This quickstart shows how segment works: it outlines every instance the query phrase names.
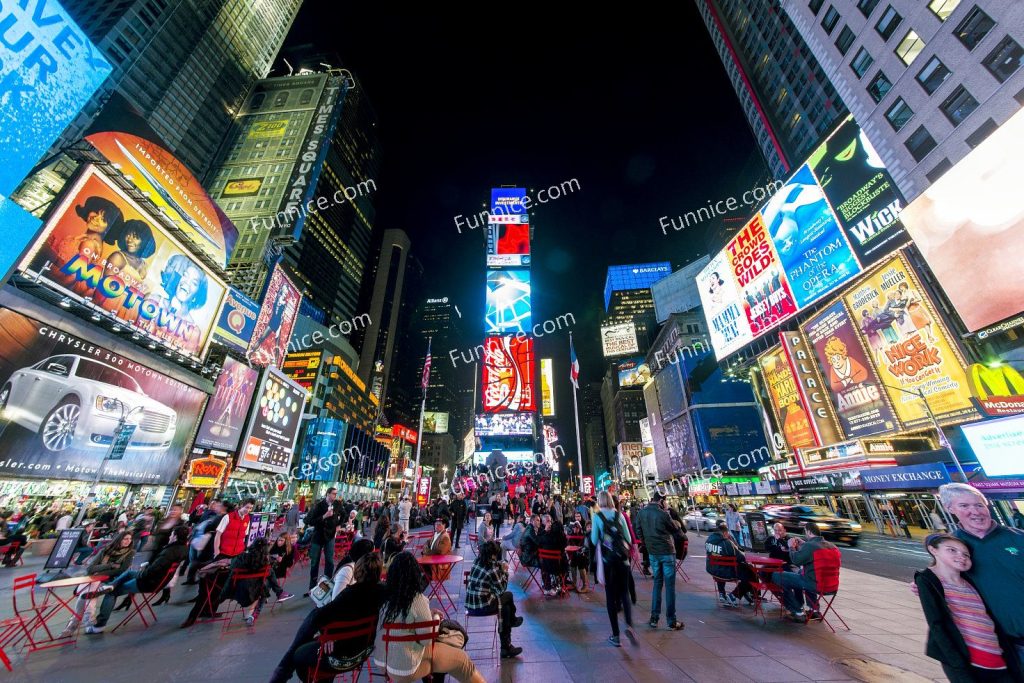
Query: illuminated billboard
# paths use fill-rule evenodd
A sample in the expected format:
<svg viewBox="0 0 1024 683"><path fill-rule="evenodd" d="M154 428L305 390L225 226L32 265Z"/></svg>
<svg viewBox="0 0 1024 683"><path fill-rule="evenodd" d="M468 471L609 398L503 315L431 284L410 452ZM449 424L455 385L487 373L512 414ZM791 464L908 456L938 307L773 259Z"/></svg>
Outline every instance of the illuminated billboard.
<svg viewBox="0 0 1024 683"><path fill-rule="evenodd" d="M962 422L980 417L971 400L971 389L965 370L966 364L927 295L904 258L897 254L857 286L849 290L843 298L854 319L862 341L866 346L898 418L907 429L929 424L930 419L919 393L926 395L932 413L939 422Z"/></svg>
<svg viewBox="0 0 1024 683"><path fill-rule="evenodd" d="M257 371L227 356L222 369L215 384L215 391L207 406L205 414L196 438L195 445L208 448L234 452L238 447L245 423L247 413L259 375Z"/></svg>
<svg viewBox="0 0 1024 683"><path fill-rule="evenodd" d="M541 358L540 363L541 403L541 415L544 417L553 417L555 414L554 389L553 362L551 358Z"/></svg>
<svg viewBox="0 0 1024 683"><path fill-rule="evenodd" d="M532 436L534 431L534 414L525 412L510 412L506 413L497 413L479 414L475 416L475 435L480 436Z"/></svg>
<svg viewBox="0 0 1024 683"><path fill-rule="evenodd" d="M248 352L249 360L255 365L280 367L284 360L289 340L297 318L302 298L301 293L279 263L274 269L268 281L259 315L255 323Z"/></svg>
<svg viewBox="0 0 1024 683"><path fill-rule="evenodd" d="M302 419L303 409L307 394L306 390L291 380L275 367L268 367L264 374L263 381L255 397L255 402L238 465L243 468L280 473L288 472Z"/></svg>
<svg viewBox="0 0 1024 683"><path fill-rule="evenodd" d="M244 355L249 346L256 321L260 311L260 306L247 296L234 288L228 287L219 319L213 331L213 339Z"/></svg>
<svg viewBox="0 0 1024 683"><path fill-rule="evenodd" d="M323 363L324 352L320 350L311 350L291 353L287 354L281 368L285 375L308 391L312 391Z"/></svg>
<svg viewBox="0 0 1024 683"><path fill-rule="evenodd" d="M531 287L529 270L504 270L500 271L488 271L487 276L486 307L485 324L487 334L494 335L514 334L521 332L528 334L532 333L531 322Z"/></svg>
<svg viewBox="0 0 1024 683"><path fill-rule="evenodd" d="M961 426L961 429L984 472L987 477L1020 476L1024 475L1024 462L1021 458L1021 453L1024 448L1024 416L1013 416Z"/></svg>
<svg viewBox="0 0 1024 683"><path fill-rule="evenodd" d="M603 355L605 358L638 353L639 349L635 325L632 321L624 323L606 326L601 326L601 334Z"/></svg>
<svg viewBox="0 0 1024 683"><path fill-rule="evenodd" d="M184 355L199 358L205 354L227 287L161 227L153 218L94 167L88 166L50 216L39 238L18 267L39 282L85 304L107 312L135 330L153 335L163 343Z"/></svg>
<svg viewBox="0 0 1024 683"><path fill-rule="evenodd" d="M529 223L526 195L526 190L522 188L492 188L488 219L490 224L501 223Z"/></svg>
<svg viewBox="0 0 1024 683"><path fill-rule="evenodd" d="M782 431L783 437L790 450L820 445L816 441L808 413L801 399L796 378L782 349L776 348L758 357L758 365L770 399L771 408Z"/></svg>
<svg viewBox="0 0 1024 683"><path fill-rule="evenodd" d="M0 100L0 184L0 198L12 193L32 170L111 72L113 68L59 2L5 3L3 10L3 39L0 44L4 96ZM17 244L18 252L26 245Z"/></svg>
<svg viewBox="0 0 1024 683"><path fill-rule="evenodd" d="M485 412L494 412L506 410L519 411L536 411L533 339L508 336L486 338L484 344L483 379L483 404Z"/></svg>
<svg viewBox="0 0 1024 683"><path fill-rule="evenodd" d="M208 195L201 184L186 166L167 150L151 141L125 132L102 132L88 135L85 139L115 166L140 190L186 235L192 247L206 254L214 263L226 268L238 237L238 229Z"/></svg>
<svg viewBox="0 0 1024 683"><path fill-rule="evenodd" d="M902 199L882 161L865 134L850 115L810 156L808 163L823 190L861 265L867 266L908 243L910 239L900 220Z"/></svg>
<svg viewBox="0 0 1024 683"><path fill-rule="evenodd" d="M733 277L727 257L724 251L714 256L708 264L696 277L696 281L709 334L717 358L720 359L748 344L753 338L747 318L740 305L741 298L739 289Z"/></svg>
<svg viewBox="0 0 1024 683"><path fill-rule="evenodd" d="M762 216L757 213L727 245L725 251L728 256L734 278L740 290L741 303L752 334L756 337L765 333L796 314L798 308L782 265L773 246Z"/></svg>
<svg viewBox="0 0 1024 683"><path fill-rule="evenodd" d="M651 380L651 373L650 368L644 361L643 356L630 359L615 363L615 371L617 374L618 384L619 388L640 387L645 386L647 382Z"/></svg>
<svg viewBox="0 0 1024 683"><path fill-rule="evenodd" d="M424 413L423 429L424 433L432 433L441 434L448 433L449 425L449 413L445 412L431 412L429 411Z"/></svg>
<svg viewBox="0 0 1024 683"><path fill-rule="evenodd" d="M798 308L802 309L854 277L861 269L818 183L805 163L760 211L770 239L775 249Z"/></svg>
<svg viewBox="0 0 1024 683"><path fill-rule="evenodd" d="M968 330L974 332L1020 313L1024 308L1024 278L1020 277L1019 256L1024 250L1024 193L1019 185L1024 173L1024 112L1018 112L929 187L902 212L902 219L920 251Z"/></svg>
<svg viewBox="0 0 1024 683"><path fill-rule="evenodd" d="M530 265L530 225L526 223L500 223L487 225L487 265L494 267L517 267Z"/></svg>

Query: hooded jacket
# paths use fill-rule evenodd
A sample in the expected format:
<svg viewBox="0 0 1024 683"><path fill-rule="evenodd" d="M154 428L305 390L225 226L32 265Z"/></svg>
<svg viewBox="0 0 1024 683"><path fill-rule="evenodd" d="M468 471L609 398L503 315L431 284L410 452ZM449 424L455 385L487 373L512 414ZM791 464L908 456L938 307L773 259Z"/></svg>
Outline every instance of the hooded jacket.
<svg viewBox="0 0 1024 683"><path fill-rule="evenodd" d="M745 562L745 556L732 539L725 536L716 530L708 536L705 542L706 558L706 571L713 576L725 580L737 580L739 577L736 570L732 568L718 566L712 567L710 557L715 556L736 557L738 562Z"/></svg>

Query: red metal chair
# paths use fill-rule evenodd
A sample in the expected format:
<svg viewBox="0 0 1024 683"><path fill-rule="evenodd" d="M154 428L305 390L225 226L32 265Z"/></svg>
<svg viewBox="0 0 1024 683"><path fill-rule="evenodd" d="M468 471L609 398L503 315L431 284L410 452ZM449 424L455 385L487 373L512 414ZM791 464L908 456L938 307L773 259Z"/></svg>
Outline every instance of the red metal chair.
<svg viewBox="0 0 1024 683"><path fill-rule="evenodd" d="M519 557L518 550L514 549L509 551L509 558L508 562L509 566L509 573L510 577L515 574L520 566L520 561Z"/></svg>
<svg viewBox="0 0 1024 683"><path fill-rule="evenodd" d="M468 539L474 556L477 556L479 551L479 535L476 533L468 533Z"/></svg>
<svg viewBox="0 0 1024 683"><path fill-rule="evenodd" d="M239 582L248 580L259 581L261 586L265 586L270 567L267 566L259 570L246 572L233 570L228 580L228 594L233 595ZM243 614L244 610L249 605L244 605L238 604L235 600L236 607L224 613L223 618L224 623L222 627L222 633L229 631L233 620L235 616ZM256 620L254 618L253 627ZM247 629L252 627L247 625Z"/></svg>
<svg viewBox="0 0 1024 683"><path fill-rule="evenodd" d="M631 569L639 572L641 576L645 576L641 562L642 555L639 542L634 541L630 552Z"/></svg>
<svg viewBox="0 0 1024 683"><path fill-rule="evenodd" d="M21 622L16 618L10 618L0 622L0 661L9 672L13 670L12 664L4 649L7 644L12 641L17 634L21 631Z"/></svg>
<svg viewBox="0 0 1024 683"><path fill-rule="evenodd" d="M845 629L849 631L849 627L836 610L833 605L839 589L839 579L841 564L841 553L838 548L822 548L813 553L813 562L819 599L819 610L821 614L821 621L835 633L835 628L825 619L830 610L834 616L839 619ZM826 609L820 609L823 601Z"/></svg>
<svg viewBox="0 0 1024 683"><path fill-rule="evenodd" d="M321 666L324 660L323 646L327 643L336 643L340 641L353 641L362 642L367 652L367 657L355 667L344 671L331 669L331 681L337 675L351 674L353 683L357 683L365 666L372 682L373 672L370 660L369 651L373 648L377 627L377 615L350 621L342 621L329 623L323 627L318 638L320 649L317 660L310 677L310 681L320 681Z"/></svg>
<svg viewBox="0 0 1024 683"><path fill-rule="evenodd" d="M13 563L9 566L24 566L23 555L24 551L21 546L22 545L20 541L12 541L3 552L3 558L5 561L9 557L13 558Z"/></svg>
<svg viewBox="0 0 1024 683"><path fill-rule="evenodd" d="M755 616L760 612L763 622L767 622L763 607L766 598L770 601L772 595L781 596L781 588L771 580L773 574L782 572L782 567L766 567L758 567L755 573L757 580L751 582L754 598L754 612ZM782 601L780 598L779 603L781 610L780 616L784 616L784 610Z"/></svg>
<svg viewBox="0 0 1024 683"><path fill-rule="evenodd" d="M15 618L20 628L6 634L6 639L0 641L0 646L17 644L26 640L29 653L67 644L72 641L67 638L56 640L45 621L59 606L47 605L45 601L37 604L35 592L36 573L14 578L12 589L13 593L12 600ZM19 608L18 599L19 592L28 594L28 606L23 603ZM35 634L41 627L46 633L46 638L37 640Z"/></svg>
<svg viewBox="0 0 1024 683"><path fill-rule="evenodd" d="M569 594L568 588L569 584L567 578L567 561L564 551L556 550L538 549L538 557L542 563L546 561L559 563L561 570L553 575L557 577L559 584L559 597Z"/></svg>
<svg viewBox="0 0 1024 683"><path fill-rule="evenodd" d="M499 648L500 614L500 606L494 615L495 619L493 632L492 647L492 657L497 655ZM470 631L469 618L483 619L488 617L483 616L471 615L466 607L464 611L465 619L465 625L467 634L482 632L474 632ZM470 573L469 571L464 571L464 577L463 582L465 590L468 590L468 580Z"/></svg>
<svg viewBox="0 0 1024 683"><path fill-rule="evenodd" d="M733 574L736 578L729 579L721 578L711 574L715 582L716 593L717 592L719 583L729 584L730 583L739 583L739 572L737 558L734 556L724 556L712 554L708 556L708 564L711 569L719 568L726 569L731 569Z"/></svg>
<svg viewBox="0 0 1024 683"><path fill-rule="evenodd" d="M436 620L431 621L406 623L396 622L389 623L385 622L382 626L382 641L385 645L384 674L387 681L392 680L387 669L390 643L420 642L429 643L431 648L431 660L433 656L433 644L438 639L440 622ZM411 631L413 632L405 635L396 635L396 632ZM426 629L425 633L417 632Z"/></svg>
<svg viewBox="0 0 1024 683"><path fill-rule="evenodd" d="M201 615L205 613L212 616L198 616L193 624L200 623L208 623L218 621L222 621L226 618L222 615L218 616L215 609L220 602L214 598L215 594L219 595L223 587L223 581L216 577L213 581L200 581L201 590L196 599L202 600L203 604L198 614ZM215 574L227 574L231 571L227 566L216 571Z"/></svg>
<svg viewBox="0 0 1024 683"><path fill-rule="evenodd" d="M175 562L170 565L165 575L153 592L147 593L129 593L131 607L127 616L112 629L113 633L137 616L142 620L145 628L149 626L144 610L148 610L154 623L158 620L151 604L154 598L158 598L164 588L168 585L178 568L180 562Z"/></svg>

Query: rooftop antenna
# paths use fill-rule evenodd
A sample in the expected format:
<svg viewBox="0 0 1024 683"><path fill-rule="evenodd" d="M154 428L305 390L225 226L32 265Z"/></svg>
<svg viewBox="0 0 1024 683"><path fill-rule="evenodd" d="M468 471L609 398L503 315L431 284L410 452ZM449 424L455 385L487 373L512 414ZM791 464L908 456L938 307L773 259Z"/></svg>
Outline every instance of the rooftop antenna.
<svg viewBox="0 0 1024 683"><path fill-rule="evenodd" d="M288 69L288 76L292 76L294 72L294 70L292 66L285 57L283 60Z"/></svg>

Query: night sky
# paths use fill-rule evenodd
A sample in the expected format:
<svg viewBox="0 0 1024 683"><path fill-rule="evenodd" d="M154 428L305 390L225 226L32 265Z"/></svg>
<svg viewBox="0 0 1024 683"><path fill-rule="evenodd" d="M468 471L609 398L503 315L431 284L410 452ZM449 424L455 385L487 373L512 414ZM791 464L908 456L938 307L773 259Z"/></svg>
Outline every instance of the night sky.
<svg viewBox="0 0 1024 683"><path fill-rule="evenodd" d="M766 175L749 128L708 35L692 1L680 3L685 21L646 11L608 13L555 17L549 4L450 8L432 4L394 14L378 3L345 3L343 11L329 0L307 0L285 47L311 43L319 50L336 52L361 82L377 112L384 160L375 200L378 227L405 229L426 269L427 296L450 296L467 320L467 346L480 343L483 332L484 282L484 236L480 230L457 232L453 216L474 214L485 208L492 185L512 184L538 190L576 178L581 189L533 211L533 316L536 323L571 311L577 320L573 333L585 380L598 380L603 372L598 326L602 310L606 266L668 259L676 268L707 252L707 224L663 235L658 221L743 192ZM568 338L561 332L538 341L538 355L555 357L556 401L564 438L571 438L572 408L568 378Z"/></svg>

